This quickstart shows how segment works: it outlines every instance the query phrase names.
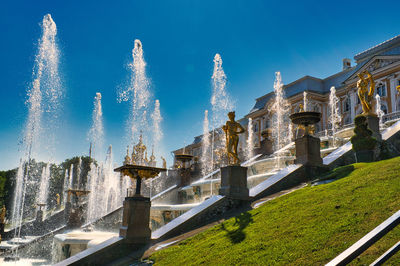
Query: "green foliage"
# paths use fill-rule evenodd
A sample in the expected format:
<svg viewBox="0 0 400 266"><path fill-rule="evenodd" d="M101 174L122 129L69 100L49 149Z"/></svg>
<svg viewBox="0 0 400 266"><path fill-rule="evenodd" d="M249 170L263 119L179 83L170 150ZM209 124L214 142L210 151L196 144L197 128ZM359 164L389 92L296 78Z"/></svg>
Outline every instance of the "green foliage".
<svg viewBox="0 0 400 266"><path fill-rule="evenodd" d="M341 178L332 183L311 187L309 186L267 202L258 208L242 214L226 221L175 245L156 252L150 258L157 265L324 265L400 209L400 156L393 159L371 163L360 163L336 169L334 175ZM400 239L400 225L365 252L360 258L355 260L352 265L368 265L392 246ZM387 263L393 265L400 265L400 253L398 253Z"/></svg>
<svg viewBox="0 0 400 266"><path fill-rule="evenodd" d="M355 124L354 133L356 134L352 136L350 140L351 140L352 146L354 151L359 151L372 150L375 148L377 141L373 136L372 138L372 132L368 127L367 120L366 122L366 117L362 115L357 115L354 120Z"/></svg>

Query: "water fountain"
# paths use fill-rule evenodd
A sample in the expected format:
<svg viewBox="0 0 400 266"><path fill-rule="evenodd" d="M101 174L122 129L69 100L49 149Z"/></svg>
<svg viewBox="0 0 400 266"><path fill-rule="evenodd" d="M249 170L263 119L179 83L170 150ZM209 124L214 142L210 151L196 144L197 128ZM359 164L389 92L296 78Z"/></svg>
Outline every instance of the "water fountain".
<svg viewBox="0 0 400 266"><path fill-rule="evenodd" d="M211 172L212 170L212 158L210 148L210 136L209 125L208 114L208 110L205 110L204 114L203 127L202 145L201 166L201 172L203 176L204 176Z"/></svg>
<svg viewBox="0 0 400 266"><path fill-rule="evenodd" d="M95 152L103 150L102 149L104 134L103 123L102 112L102 108L101 99L102 97L100 92L97 92L95 97L94 98L94 107L92 115L92 124L91 128L88 133L88 140L91 144L91 157L96 158L97 153Z"/></svg>
<svg viewBox="0 0 400 266"><path fill-rule="evenodd" d="M226 90L226 76L224 71L222 67L222 60L221 55L217 53L214 58L214 68L212 78L212 83L213 87L211 100L212 110L212 140L211 144L212 158L212 168L214 171L214 162L215 160L214 155L217 150L224 149L225 145L225 139L221 134L215 135L217 134L216 129L220 127L224 122L225 117L227 112L233 109L233 105L231 100ZM218 159L221 161L221 158Z"/></svg>
<svg viewBox="0 0 400 266"><path fill-rule="evenodd" d="M27 219L24 209L28 207L25 201L26 193L39 193L41 202L46 204L47 196L48 181L50 176L50 170L45 169L42 178L41 184L32 184L31 175L31 163L33 158L48 156L48 161L51 161L54 151L55 133L54 133L58 119L59 103L62 93L62 89L58 71L59 59L59 51L56 44L56 40L57 28L50 14L44 16L42 23L42 35L39 40L38 49L35 59L35 65L33 69L33 80L30 87L27 91L28 118L25 126L23 142L23 153L18 170L16 178L16 184L14 194L12 212L12 221L13 227L18 228L15 232L14 237L20 239L21 228L23 220ZM18 256L18 249L16 249L14 256ZM50 154L47 155L42 152L47 150ZM28 185L33 191L28 190Z"/></svg>
<svg viewBox="0 0 400 266"><path fill-rule="evenodd" d="M320 142L319 138L314 137L310 135L309 130L309 126L315 124L319 122L321 117L321 113L317 112L299 112L290 115L290 118L294 124L300 125L304 127L304 133L303 137L297 138L295 142L296 144L296 163L299 164L314 166L318 166L322 165L322 159L320 155Z"/></svg>
<svg viewBox="0 0 400 266"><path fill-rule="evenodd" d="M123 205L123 212L122 225L120 229L120 236L124 238L126 243L135 244L141 244L149 242L151 238L151 231L149 227L150 219L150 208L151 204L150 199L141 195L141 189L142 179L147 179L156 177L161 172L165 171L167 169L148 166L145 160L145 146L140 142L136 147L136 151L130 159L128 154L125 158L124 165L113 170L122 174L130 177L132 181L136 179L136 185L135 194L129 193L125 199Z"/></svg>
<svg viewBox="0 0 400 266"><path fill-rule="evenodd" d="M250 160L254 155L254 151L253 153L254 147L254 134L253 123L252 118L249 118L248 121L248 130L247 128L248 133L248 137L246 143L246 160Z"/></svg>
<svg viewBox="0 0 400 266"><path fill-rule="evenodd" d="M39 189L39 193L37 202L40 203L47 205L48 191L49 187L50 169L50 163L49 163L44 167L43 167Z"/></svg>
<svg viewBox="0 0 400 266"><path fill-rule="evenodd" d="M274 88L275 98L272 108L273 112L273 125L271 132L272 137L274 144L274 148L276 160L276 168L282 168L282 163L281 158L283 155L282 148L289 143L289 136L290 136L288 128L289 126L289 102L285 99L283 89L283 85L280 72L275 73L276 76L274 84Z"/></svg>
<svg viewBox="0 0 400 266"><path fill-rule="evenodd" d="M155 101L154 111L152 115L151 115L153 123L153 147L157 147L157 149L155 152L155 157L159 157L160 156L160 152L159 150L161 146L161 142L163 135L163 133L161 129L161 123L163 119L161 115L160 108L160 104L159 99Z"/></svg>
<svg viewBox="0 0 400 266"><path fill-rule="evenodd" d="M136 39L134 43L134 48L132 51L133 62L129 64L129 67L132 72L129 84L126 89L119 92L118 101L131 101L131 113L128 120L128 142L133 142L138 137L139 129L147 136L150 135L148 124L147 110L150 100L149 81L146 74L146 63L143 56L143 48L140 40Z"/></svg>
<svg viewBox="0 0 400 266"><path fill-rule="evenodd" d="M341 119L340 115L339 114L339 99L336 95L336 90L334 86L332 86L330 90L329 103L329 124L331 125L331 129L332 133L331 135L333 140L333 145L335 148L337 144L336 141L336 137L335 135L340 125Z"/></svg>
<svg viewBox="0 0 400 266"><path fill-rule="evenodd" d="M377 94L375 95L376 101L376 113L379 119L379 128L382 129L383 127L383 117L385 113L382 110L381 103L381 99L379 94Z"/></svg>

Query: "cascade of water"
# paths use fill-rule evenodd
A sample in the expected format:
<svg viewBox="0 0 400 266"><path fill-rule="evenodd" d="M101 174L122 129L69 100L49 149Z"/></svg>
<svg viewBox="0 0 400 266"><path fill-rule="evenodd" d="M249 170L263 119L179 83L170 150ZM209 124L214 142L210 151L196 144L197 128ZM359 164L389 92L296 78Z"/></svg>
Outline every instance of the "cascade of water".
<svg viewBox="0 0 400 266"><path fill-rule="evenodd" d="M12 223L14 226L18 226L19 220L20 222L19 216L22 215L21 210L22 204L22 200L24 177L24 162L20 161L16 177L16 184L15 188L13 201L12 218Z"/></svg>
<svg viewBox="0 0 400 266"><path fill-rule="evenodd" d="M383 117L385 113L383 111L381 105L381 99L379 94L376 94L375 99L376 97L376 112L378 116L379 120L379 126L382 130L383 124Z"/></svg>
<svg viewBox="0 0 400 266"><path fill-rule="evenodd" d="M93 158L97 158L96 155L96 151L101 151L102 149L104 135L103 122L101 97L102 99L101 93L97 92L95 97L94 100L94 106L92 116L92 126L88 133L88 140L92 145L92 150L91 154Z"/></svg>
<svg viewBox="0 0 400 266"><path fill-rule="evenodd" d="M82 164L82 159L83 158L79 157L78 162L76 173L77 177L76 186L77 189L80 189L81 187L81 180Z"/></svg>
<svg viewBox="0 0 400 266"><path fill-rule="evenodd" d="M288 141L290 134L288 134L289 130L288 131L289 123L289 104L287 100L284 96L283 85L280 72L275 73L276 76L274 84L274 88L275 98L272 108L273 112L273 118L272 116L273 124L271 133L274 145L274 150L278 151L286 145ZM281 154L278 153L277 156L276 167L281 168L281 159L280 161Z"/></svg>
<svg viewBox="0 0 400 266"><path fill-rule="evenodd" d="M50 174L50 163L47 164L47 165L43 167L43 168L41 176L41 180L39 190L39 194L37 199L37 203L46 204L47 204L48 193Z"/></svg>
<svg viewBox="0 0 400 266"><path fill-rule="evenodd" d="M48 14L44 16L42 23L42 35L39 40L38 51L35 57L35 64L33 70L33 80L27 92L28 117L25 128L23 142L24 146L23 151L24 151L16 179L16 188L14 194L13 205L13 222L16 226L21 225L24 215L25 195L27 192L27 181L31 183L36 181L31 180L31 158L41 156L47 156L41 153L47 151L49 154L49 162L54 155L55 131L58 119L59 107L59 102L62 95L62 88L58 70L59 62L59 51L56 42L57 27L51 16ZM32 187L41 188L48 187L48 183L41 186L35 185ZM15 236L20 236L20 230L17 230ZM32 193L37 193L37 191L32 191Z"/></svg>
<svg viewBox="0 0 400 266"><path fill-rule="evenodd" d="M254 132L252 118L249 118L248 123L248 134L246 150L246 160L247 160L251 159L254 155L253 151L254 147Z"/></svg>
<svg viewBox="0 0 400 266"><path fill-rule="evenodd" d="M128 122L129 134L129 142L133 142L138 136L138 129L140 128L144 135L148 135L148 133L147 114L146 110L147 110L150 99L149 82L148 78L147 78L145 69L146 67L146 63L143 56L143 49L140 40L135 40L134 44L134 48L132 52L133 62L129 66L132 72L130 82L128 87L124 90L120 91L118 99L120 101L126 101L131 100L131 114Z"/></svg>
<svg viewBox="0 0 400 266"><path fill-rule="evenodd" d="M332 86L330 90L329 103L329 123L331 126L333 142L333 146L336 146L335 135L339 127L341 119L339 112L339 99L336 95L336 90L334 86Z"/></svg>
<svg viewBox="0 0 400 266"><path fill-rule="evenodd" d="M98 170L95 164L92 162L90 165L90 169L88 173L88 183L87 181L88 187L86 188L90 191L88 200L87 217L87 222L95 221L96 217L96 206L98 206L98 208L103 208L102 204L100 204L96 202L97 198L96 191L98 191L96 187L96 183L98 178Z"/></svg>
<svg viewBox="0 0 400 266"><path fill-rule="evenodd" d="M204 176L211 172L212 170L212 161L210 147L210 134L209 125L208 114L208 110L205 110L204 114L203 127L202 145L201 166L202 175Z"/></svg>
<svg viewBox="0 0 400 266"><path fill-rule="evenodd" d="M115 172L114 173L112 146L110 145L108 149L106 158L104 166L104 171L105 175L104 180L104 188L107 192L107 198L106 196L107 204L104 205L107 206L107 212L111 211L115 209L120 206L122 202L119 202L120 194L120 188L121 184L120 183L119 174Z"/></svg>
<svg viewBox="0 0 400 266"><path fill-rule="evenodd" d="M88 203L87 222L91 222L103 216L121 206L122 203L121 198L121 186L119 174L113 171L114 167L112 148L111 144L108 149L105 161L97 167L94 163L91 163L88 175L88 190L90 191Z"/></svg>
<svg viewBox="0 0 400 266"><path fill-rule="evenodd" d="M307 93L305 90L303 93L303 107L305 112L309 111L308 110L308 102Z"/></svg>
<svg viewBox="0 0 400 266"><path fill-rule="evenodd" d="M160 156L161 142L163 135L163 133L161 129L161 123L163 118L162 118L160 110L160 104L159 100L156 100L153 114L151 115L153 123L153 147L155 147L156 157L157 158Z"/></svg>
<svg viewBox="0 0 400 266"><path fill-rule="evenodd" d="M69 172L69 183L68 188L71 189L73 188L73 184L74 170L73 164L71 164L70 167L68 174Z"/></svg>
<svg viewBox="0 0 400 266"><path fill-rule="evenodd" d="M234 109L233 103L226 90L226 81L227 79L224 71L222 67L222 60L221 56L217 53L214 58L214 68L212 78L212 82L213 88L211 100L212 110L212 129L213 127L212 136L212 143L211 147L212 153L212 164L214 164L214 151L221 148L225 147L225 143L226 141L224 136L221 136L218 143L216 143L215 134L215 129L216 129L222 126L227 118L227 113Z"/></svg>
<svg viewBox="0 0 400 266"><path fill-rule="evenodd" d="M289 143L293 141L293 127L292 123L289 123L288 130L288 140L287 142Z"/></svg>

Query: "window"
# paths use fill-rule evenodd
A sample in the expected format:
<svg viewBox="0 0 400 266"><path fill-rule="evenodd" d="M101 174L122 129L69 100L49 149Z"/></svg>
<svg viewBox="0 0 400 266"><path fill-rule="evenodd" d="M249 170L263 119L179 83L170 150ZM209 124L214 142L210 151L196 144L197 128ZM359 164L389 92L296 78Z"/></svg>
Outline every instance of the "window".
<svg viewBox="0 0 400 266"><path fill-rule="evenodd" d="M380 83L377 85L376 92L379 96L384 97L386 96L386 87L384 83Z"/></svg>
<svg viewBox="0 0 400 266"><path fill-rule="evenodd" d="M346 112L350 111L350 108L351 104L350 99L351 98L347 97L344 102L344 108L343 106L344 112Z"/></svg>
<svg viewBox="0 0 400 266"><path fill-rule="evenodd" d="M258 132L258 123L256 120L254 124L253 123L254 132Z"/></svg>
<svg viewBox="0 0 400 266"><path fill-rule="evenodd" d="M270 126L270 120L266 118L265 118L264 122L265 120L264 126L265 124L265 129L268 129Z"/></svg>

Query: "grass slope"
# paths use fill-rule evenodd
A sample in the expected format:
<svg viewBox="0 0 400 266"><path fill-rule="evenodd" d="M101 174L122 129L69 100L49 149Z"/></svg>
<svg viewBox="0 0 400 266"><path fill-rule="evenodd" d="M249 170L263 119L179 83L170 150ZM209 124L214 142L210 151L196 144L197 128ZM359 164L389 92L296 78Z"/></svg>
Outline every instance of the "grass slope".
<svg viewBox="0 0 400 266"><path fill-rule="evenodd" d="M386 219L400 209L400 157L372 163L360 163L339 168L330 173L330 177L336 177L341 178L334 182L313 187L309 186L266 203L260 207L230 219L176 245L154 253L150 258L158 265L230 265L234 264L247 265L261 264L266 265L276 264L281 265L320 265L328 262ZM354 261L354 265L370 263L400 239L400 225ZM396 254L388 263L395 265L400 265L400 254Z"/></svg>

